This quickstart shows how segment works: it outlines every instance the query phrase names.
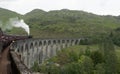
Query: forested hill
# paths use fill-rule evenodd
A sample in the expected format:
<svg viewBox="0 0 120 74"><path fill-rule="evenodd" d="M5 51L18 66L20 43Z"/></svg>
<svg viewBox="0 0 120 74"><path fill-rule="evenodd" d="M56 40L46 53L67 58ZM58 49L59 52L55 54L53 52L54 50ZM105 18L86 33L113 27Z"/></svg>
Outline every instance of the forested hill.
<svg viewBox="0 0 120 74"><path fill-rule="evenodd" d="M88 24L91 25L96 24L104 26L111 28L115 28L119 26L120 20L119 22L119 17L112 16L108 15L109 16L103 16L97 15L90 13L82 11L72 10L64 9L60 10L56 10L47 12L39 9L34 9L36 10L33 10L30 12L24 15L24 18L27 20L25 21L30 23L29 24L33 25L32 21L33 22L35 23L33 24L45 25L49 25L58 23L62 22L67 23L74 23L74 24L76 23L88 25Z"/></svg>
<svg viewBox="0 0 120 74"><path fill-rule="evenodd" d="M65 9L59 10L55 10L47 12L39 9L36 9L30 12L25 15L24 16L25 21L30 25L32 32L34 32L35 35L38 35L46 37L56 37L54 36L61 37L77 37L89 35L93 36L94 35L101 33L105 33L116 28L120 27L120 21L118 17L112 16L103 16L97 15L90 13L82 11L72 10ZM40 31L37 31L38 30Z"/></svg>
<svg viewBox="0 0 120 74"><path fill-rule="evenodd" d="M5 22L9 20L9 18L21 17L22 15L13 11L12 11L6 9L0 8L0 20L1 22Z"/></svg>
<svg viewBox="0 0 120 74"><path fill-rule="evenodd" d="M30 12L24 15L21 15L14 12L3 9L0 9L0 16L1 14L0 20L4 20L6 18L13 17L17 16L24 19L27 24L30 25L31 33L34 37L49 38L58 38L65 37L63 38L73 37L90 36L95 36L100 34L104 34L120 27L120 17L118 16L103 16L97 15L90 13L82 11L72 10L65 9L59 10L55 10L47 12L43 10L37 9L33 10ZM19 33L20 32L15 31L14 34L15 32Z"/></svg>

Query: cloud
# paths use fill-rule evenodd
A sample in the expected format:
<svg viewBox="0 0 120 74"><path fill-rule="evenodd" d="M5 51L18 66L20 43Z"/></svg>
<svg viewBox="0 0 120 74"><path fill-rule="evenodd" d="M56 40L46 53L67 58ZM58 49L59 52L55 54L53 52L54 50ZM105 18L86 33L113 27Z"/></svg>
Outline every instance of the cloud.
<svg viewBox="0 0 120 74"><path fill-rule="evenodd" d="M14 0L0 0L0 2L4 2L9 1L9 2L12 1L16 1Z"/></svg>

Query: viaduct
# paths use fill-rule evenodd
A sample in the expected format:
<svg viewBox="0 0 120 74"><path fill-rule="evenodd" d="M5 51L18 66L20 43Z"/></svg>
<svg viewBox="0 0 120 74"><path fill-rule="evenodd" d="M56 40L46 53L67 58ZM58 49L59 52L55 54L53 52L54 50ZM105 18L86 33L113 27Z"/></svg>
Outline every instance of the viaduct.
<svg viewBox="0 0 120 74"><path fill-rule="evenodd" d="M21 61L29 68L33 66L31 65L33 65L35 61L39 63L37 64L41 64L42 63L47 59L51 57L56 55L57 51L59 51L64 48L76 45L79 45L81 40L83 39L81 38L78 38L74 39L33 39L19 40L13 43L11 47L12 51L14 51L18 54L19 54Z"/></svg>

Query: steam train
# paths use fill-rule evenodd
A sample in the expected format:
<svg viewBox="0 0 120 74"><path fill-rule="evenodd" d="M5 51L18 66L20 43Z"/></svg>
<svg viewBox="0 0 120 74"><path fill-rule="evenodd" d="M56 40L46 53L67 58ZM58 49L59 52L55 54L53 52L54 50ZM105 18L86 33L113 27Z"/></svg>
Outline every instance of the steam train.
<svg viewBox="0 0 120 74"><path fill-rule="evenodd" d="M0 51L5 48L7 48L5 47L11 44L9 43L13 43L11 42L18 40L22 40L32 38L32 36L22 36L10 35L4 34L2 30L1 29L0 27Z"/></svg>

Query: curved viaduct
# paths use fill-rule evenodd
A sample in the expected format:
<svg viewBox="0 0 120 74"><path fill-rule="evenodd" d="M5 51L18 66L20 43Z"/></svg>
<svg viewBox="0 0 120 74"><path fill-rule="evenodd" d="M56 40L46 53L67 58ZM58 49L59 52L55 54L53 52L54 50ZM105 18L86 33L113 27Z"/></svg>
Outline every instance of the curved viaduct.
<svg viewBox="0 0 120 74"><path fill-rule="evenodd" d="M39 63L37 64L41 64L45 60L51 57L56 55L56 52L62 49L63 48L69 47L70 46L79 45L82 38L77 38L79 39L31 39L21 40L14 42L11 48L12 49L16 52L21 56L21 62L22 60L24 64L29 68L33 65L35 61Z"/></svg>

